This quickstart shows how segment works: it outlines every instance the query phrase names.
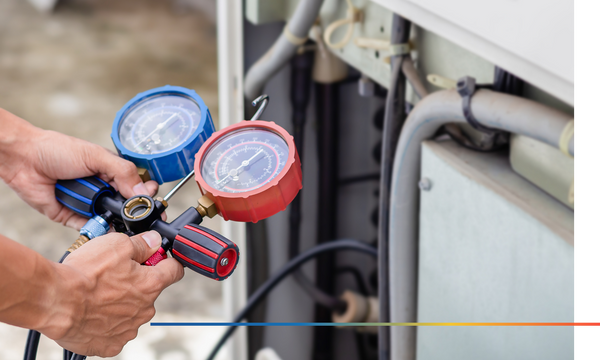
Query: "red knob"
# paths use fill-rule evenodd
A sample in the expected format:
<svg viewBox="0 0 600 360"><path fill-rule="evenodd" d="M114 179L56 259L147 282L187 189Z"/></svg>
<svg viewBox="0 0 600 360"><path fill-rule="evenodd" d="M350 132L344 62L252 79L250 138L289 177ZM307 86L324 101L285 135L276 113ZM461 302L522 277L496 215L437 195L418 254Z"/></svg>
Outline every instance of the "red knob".
<svg viewBox="0 0 600 360"><path fill-rule="evenodd" d="M167 255L165 250L161 247L148 259L147 258L146 262L143 264L149 266L154 266L160 262L161 261L167 258Z"/></svg>

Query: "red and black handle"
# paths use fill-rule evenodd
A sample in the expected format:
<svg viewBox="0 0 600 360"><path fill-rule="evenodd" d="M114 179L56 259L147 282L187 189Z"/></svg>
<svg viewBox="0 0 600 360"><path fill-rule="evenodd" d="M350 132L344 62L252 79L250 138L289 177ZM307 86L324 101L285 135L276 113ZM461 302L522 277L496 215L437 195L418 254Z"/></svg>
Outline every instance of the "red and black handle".
<svg viewBox="0 0 600 360"><path fill-rule="evenodd" d="M173 257L185 266L205 276L221 281L229 277L235 269L239 260L239 250L236 244L219 234L213 231L201 226L190 224L184 226L179 232L173 243L172 252Z"/></svg>

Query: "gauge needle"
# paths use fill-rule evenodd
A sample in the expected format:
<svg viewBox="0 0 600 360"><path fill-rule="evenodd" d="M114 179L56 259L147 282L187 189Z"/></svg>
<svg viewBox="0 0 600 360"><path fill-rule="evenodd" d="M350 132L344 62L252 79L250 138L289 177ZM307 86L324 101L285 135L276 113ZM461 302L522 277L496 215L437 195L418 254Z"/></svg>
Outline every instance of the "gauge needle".
<svg viewBox="0 0 600 360"><path fill-rule="evenodd" d="M155 129L142 140L136 144L135 145L134 147L138 147L140 145L148 139L155 133L159 130L165 127L167 123L171 121L174 117L180 114L181 113L175 113L163 122L158 124Z"/></svg>
<svg viewBox="0 0 600 360"><path fill-rule="evenodd" d="M229 172L226 177L225 177L216 183L217 185L229 177L238 175L238 170L242 169L241 168L249 165L251 161L263 151L262 147L260 150L255 153L252 157L246 160L242 161L241 165L237 168L230 171Z"/></svg>

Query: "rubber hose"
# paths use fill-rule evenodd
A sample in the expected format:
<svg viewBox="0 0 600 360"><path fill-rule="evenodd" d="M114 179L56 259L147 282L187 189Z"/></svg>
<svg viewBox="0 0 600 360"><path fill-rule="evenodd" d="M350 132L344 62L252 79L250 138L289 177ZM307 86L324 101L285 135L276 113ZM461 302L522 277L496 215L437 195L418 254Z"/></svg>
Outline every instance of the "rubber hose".
<svg viewBox="0 0 600 360"><path fill-rule="evenodd" d="M254 307L276 286L286 277L306 262L323 253L342 250L352 250L362 252L377 258L377 250L374 248L359 241L346 239L328 242L314 247L301 254L290 261L256 291L252 295L248 300L247 304L236 316L233 322L241 322ZM237 326L230 326L223 335L210 354L207 359L212 360L215 358L221 348L227 340L234 332Z"/></svg>

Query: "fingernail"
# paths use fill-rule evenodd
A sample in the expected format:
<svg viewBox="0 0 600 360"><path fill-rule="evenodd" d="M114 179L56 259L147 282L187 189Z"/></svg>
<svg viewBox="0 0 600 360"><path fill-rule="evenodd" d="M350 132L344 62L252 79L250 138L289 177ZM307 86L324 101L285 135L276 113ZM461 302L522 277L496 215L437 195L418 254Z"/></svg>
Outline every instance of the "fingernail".
<svg viewBox="0 0 600 360"><path fill-rule="evenodd" d="M133 187L133 190L136 195L150 195L150 193L147 188L145 184L142 182L139 183Z"/></svg>
<svg viewBox="0 0 600 360"><path fill-rule="evenodd" d="M151 249L160 245L162 241L162 237L155 231L150 231L143 234L142 237L148 245Z"/></svg>

